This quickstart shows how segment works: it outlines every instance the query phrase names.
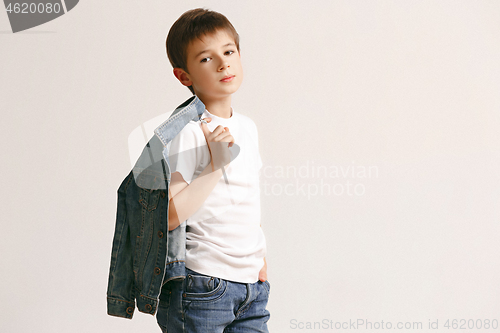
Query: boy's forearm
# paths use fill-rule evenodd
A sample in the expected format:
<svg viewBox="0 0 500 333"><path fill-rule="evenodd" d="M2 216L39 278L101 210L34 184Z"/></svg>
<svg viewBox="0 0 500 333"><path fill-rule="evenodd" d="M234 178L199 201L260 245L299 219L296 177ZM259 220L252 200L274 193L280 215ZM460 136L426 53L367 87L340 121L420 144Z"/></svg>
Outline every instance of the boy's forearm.
<svg viewBox="0 0 500 333"><path fill-rule="evenodd" d="M173 230L197 211L205 201L216 185L219 180L222 176L222 169L218 169L212 172L212 167L210 163L205 168L202 173L187 186L174 196L171 199L169 203L169 230Z"/></svg>

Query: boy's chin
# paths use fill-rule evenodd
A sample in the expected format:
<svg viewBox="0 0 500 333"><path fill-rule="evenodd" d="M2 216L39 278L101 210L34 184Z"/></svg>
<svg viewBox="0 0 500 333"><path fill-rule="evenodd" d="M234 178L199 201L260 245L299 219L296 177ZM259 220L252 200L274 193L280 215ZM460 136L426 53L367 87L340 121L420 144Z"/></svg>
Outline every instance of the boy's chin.
<svg viewBox="0 0 500 333"><path fill-rule="evenodd" d="M228 93L230 94L234 94L235 93L239 90L241 83L237 85L228 89Z"/></svg>
<svg viewBox="0 0 500 333"><path fill-rule="evenodd" d="M195 93L198 97L203 98L201 97L209 98L213 99L213 98L217 99L218 98L225 98L229 97L233 94L238 91L239 87L235 87L234 89L226 89L226 90L215 93L208 93L202 94L204 93L198 94L195 89Z"/></svg>

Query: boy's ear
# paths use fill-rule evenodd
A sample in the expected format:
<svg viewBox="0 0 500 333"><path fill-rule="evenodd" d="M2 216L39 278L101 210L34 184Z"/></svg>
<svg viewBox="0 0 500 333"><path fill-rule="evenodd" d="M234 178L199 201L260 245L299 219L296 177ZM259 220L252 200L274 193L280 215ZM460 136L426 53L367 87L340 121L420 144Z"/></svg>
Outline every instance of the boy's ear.
<svg viewBox="0 0 500 333"><path fill-rule="evenodd" d="M174 68L173 71L174 76L178 79L181 83L182 84L186 86L190 86L192 85L192 81L191 81L187 72L181 68Z"/></svg>

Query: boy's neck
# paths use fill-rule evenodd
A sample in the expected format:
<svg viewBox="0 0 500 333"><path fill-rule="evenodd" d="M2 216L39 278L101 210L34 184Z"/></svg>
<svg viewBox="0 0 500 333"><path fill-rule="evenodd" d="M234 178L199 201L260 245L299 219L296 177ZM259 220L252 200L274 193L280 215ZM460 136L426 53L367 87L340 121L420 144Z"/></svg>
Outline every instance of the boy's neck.
<svg viewBox="0 0 500 333"><path fill-rule="evenodd" d="M232 116L231 105L231 94L230 96L219 99L212 99L198 96L205 106L206 109L212 114L219 117L228 119Z"/></svg>

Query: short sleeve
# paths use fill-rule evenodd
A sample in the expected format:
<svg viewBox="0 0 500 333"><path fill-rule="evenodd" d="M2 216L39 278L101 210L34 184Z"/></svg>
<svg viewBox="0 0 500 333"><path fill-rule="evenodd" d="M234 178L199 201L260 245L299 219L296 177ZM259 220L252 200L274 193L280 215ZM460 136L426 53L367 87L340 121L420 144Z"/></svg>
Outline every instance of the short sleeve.
<svg viewBox="0 0 500 333"><path fill-rule="evenodd" d="M198 165L200 165L202 153L202 143L199 136L188 123L174 138L169 144L169 157L170 173L179 172L187 183L190 184L195 174Z"/></svg>

